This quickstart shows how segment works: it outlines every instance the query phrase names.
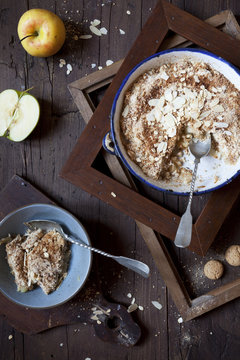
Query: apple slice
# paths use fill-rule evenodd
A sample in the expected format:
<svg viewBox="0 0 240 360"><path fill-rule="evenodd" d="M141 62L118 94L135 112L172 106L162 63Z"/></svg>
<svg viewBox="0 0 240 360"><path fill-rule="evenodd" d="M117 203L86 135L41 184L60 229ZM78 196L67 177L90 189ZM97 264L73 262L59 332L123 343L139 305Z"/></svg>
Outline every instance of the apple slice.
<svg viewBox="0 0 240 360"><path fill-rule="evenodd" d="M0 93L0 136L4 136L13 141L18 142L24 140L33 130L37 124L39 119L40 113L40 109L38 101L31 95L26 92L19 92L15 90L9 89Z"/></svg>

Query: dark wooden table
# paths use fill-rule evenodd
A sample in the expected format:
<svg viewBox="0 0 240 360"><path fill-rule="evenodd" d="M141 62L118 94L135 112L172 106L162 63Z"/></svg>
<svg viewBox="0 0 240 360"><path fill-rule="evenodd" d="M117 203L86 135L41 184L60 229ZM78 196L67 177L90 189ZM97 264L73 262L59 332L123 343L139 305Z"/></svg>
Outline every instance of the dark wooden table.
<svg viewBox="0 0 240 360"><path fill-rule="evenodd" d="M0 91L9 88L20 90L34 86L32 93L38 98L41 108L41 116L38 126L28 139L20 143L13 143L1 137L0 144L0 190L4 187L15 173L22 176L40 189L61 206L69 210L82 221L89 233L93 244L112 253L135 257L148 263L151 268L151 278L147 280L121 268L111 261L94 256L94 265L97 271L103 293L110 300L128 306L130 301L126 294L131 293L145 310L133 312L133 318L141 326L142 336L138 344L132 348L104 343L96 337L92 327L81 324L58 327L36 335L25 335L13 329L4 319L0 317L0 359L6 360L17 359L83 359L88 358L92 360L115 359L164 359L176 360L239 359L240 341L240 329L239 300L236 300L198 318L183 324L178 323L179 314L155 266L148 249L137 230L134 220L63 180L58 175L82 131L84 124L67 88L68 84L96 70L91 64L98 66L105 66L107 60L116 61L124 57L134 41L158 0L71 0L27 0L1 0L0 7ZM37 7L49 9L59 15L63 20L67 29L67 39L61 51L53 57L45 58L34 58L26 54L18 40L16 29L20 16L28 9ZM194 0L176 0L171 2L203 20L225 9L231 9L237 17L240 13L240 2L233 0L198 1ZM100 38L96 36L89 40L80 40L79 36L84 33L89 33L89 23L95 19L101 19L101 26L108 28L108 34ZM164 202L170 208L181 213L185 204L185 199L177 199L172 196L164 196ZM67 76L65 67L59 67L60 58L72 65L72 72ZM161 311L154 308L150 302L156 300L163 305ZM188 253L182 260L186 265L195 256ZM195 203L195 211L205 200L201 196ZM125 34L120 34L119 29L125 30Z"/></svg>

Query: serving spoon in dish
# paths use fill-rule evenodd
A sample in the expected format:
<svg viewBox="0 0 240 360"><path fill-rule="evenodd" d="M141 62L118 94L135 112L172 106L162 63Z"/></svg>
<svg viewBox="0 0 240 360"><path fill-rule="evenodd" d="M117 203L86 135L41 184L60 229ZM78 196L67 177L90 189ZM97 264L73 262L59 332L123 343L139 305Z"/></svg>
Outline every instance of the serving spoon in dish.
<svg viewBox="0 0 240 360"><path fill-rule="evenodd" d="M187 208L185 212L182 216L179 225L174 242L174 244L178 247L184 248L189 246L191 241L192 235L192 221L191 206L193 195L196 178L198 166L200 159L204 156L208 155L211 148L211 135L202 141L193 139L189 146L190 152L194 155L195 159L194 164L194 169L190 189L190 193Z"/></svg>
<svg viewBox="0 0 240 360"><path fill-rule="evenodd" d="M66 240L72 243L80 246L86 249L90 250L107 257L111 258L123 266L127 267L127 268L132 270L146 278L150 276L150 270L148 266L144 263L140 261L133 259L121 256L115 256L95 248L88 245L82 240L78 238L74 238L65 233L62 228L61 225L53 221L48 220L44 220L33 220L23 223L31 230L41 229L45 231L55 230L60 233L61 236Z"/></svg>

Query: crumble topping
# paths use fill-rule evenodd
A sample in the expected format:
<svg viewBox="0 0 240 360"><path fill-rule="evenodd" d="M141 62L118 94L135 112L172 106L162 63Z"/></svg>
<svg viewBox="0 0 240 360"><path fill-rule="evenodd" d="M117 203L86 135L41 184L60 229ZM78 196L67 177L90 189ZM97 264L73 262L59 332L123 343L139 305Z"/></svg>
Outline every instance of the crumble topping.
<svg viewBox="0 0 240 360"><path fill-rule="evenodd" d="M6 246L7 257L8 263L15 278L15 282L17 286L17 290L21 292L25 292L32 289L35 284L39 285L41 287L45 294L48 294L56 289L67 275L67 271L70 255L70 250L68 244L58 232L54 230L45 233L40 229L33 231L28 231L24 236L18 235L13 238L9 237Z"/></svg>
<svg viewBox="0 0 240 360"><path fill-rule="evenodd" d="M172 179L187 183L191 181L192 171L183 167L183 154L189 152L188 148L191 138L204 139L208 133L212 133L212 147L210 155L223 160L228 163L235 164L240 155L240 126L239 122L240 114L239 100L240 93L228 79L205 62L183 61L176 63L166 64L146 72L140 76L125 94L120 124L122 142L129 156L142 170L149 177L156 180L168 180Z"/></svg>

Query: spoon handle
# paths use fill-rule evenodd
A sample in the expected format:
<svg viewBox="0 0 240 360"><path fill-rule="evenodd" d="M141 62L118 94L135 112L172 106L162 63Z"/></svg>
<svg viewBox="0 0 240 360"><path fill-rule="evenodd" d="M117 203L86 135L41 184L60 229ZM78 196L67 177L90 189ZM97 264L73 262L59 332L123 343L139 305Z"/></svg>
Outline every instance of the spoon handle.
<svg viewBox="0 0 240 360"><path fill-rule="evenodd" d="M189 207L190 210L191 208L191 206L193 195L195 184L197 172L199 161L200 163L200 159L199 158L195 158L194 164L195 164L193 173L192 178L190 189L190 192L189 199L187 207Z"/></svg>
<svg viewBox="0 0 240 360"><path fill-rule="evenodd" d="M95 248L87 245L79 239L76 239L70 236L65 234L65 239L70 242L80 246L104 256L112 258L114 260L123 266L124 266L136 272L146 278L150 275L150 270L148 266L144 263L140 261L133 259L121 256L115 256Z"/></svg>
<svg viewBox="0 0 240 360"><path fill-rule="evenodd" d="M174 244L178 247L184 248L189 246L191 241L192 233L192 223L191 206L193 195L196 178L197 171L200 160L199 158L195 158L195 163L191 184L190 189L190 193L187 208L185 212L181 218L175 239Z"/></svg>

